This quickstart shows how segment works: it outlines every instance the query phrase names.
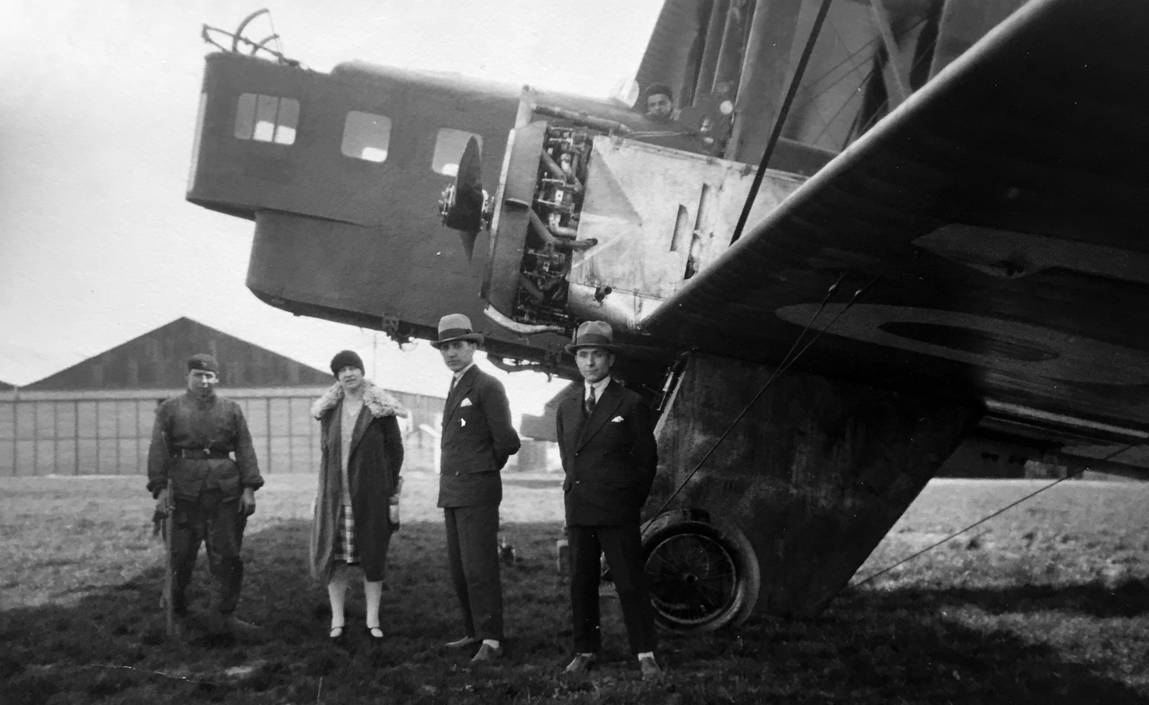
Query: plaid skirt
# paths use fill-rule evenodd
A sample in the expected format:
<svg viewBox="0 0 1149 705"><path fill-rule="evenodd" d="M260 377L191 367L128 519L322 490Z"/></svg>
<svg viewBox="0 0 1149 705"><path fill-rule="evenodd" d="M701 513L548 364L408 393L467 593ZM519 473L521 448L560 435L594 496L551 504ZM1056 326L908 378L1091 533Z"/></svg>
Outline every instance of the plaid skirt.
<svg viewBox="0 0 1149 705"><path fill-rule="evenodd" d="M348 564L356 564L360 562L356 544L353 512L350 504L343 504L340 508L334 551L334 560L344 562Z"/></svg>

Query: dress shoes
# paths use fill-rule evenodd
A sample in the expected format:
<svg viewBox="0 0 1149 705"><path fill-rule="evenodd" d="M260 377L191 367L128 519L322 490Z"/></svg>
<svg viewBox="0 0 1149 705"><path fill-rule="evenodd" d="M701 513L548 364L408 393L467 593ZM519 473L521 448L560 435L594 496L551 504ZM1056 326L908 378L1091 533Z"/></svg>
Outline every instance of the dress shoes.
<svg viewBox="0 0 1149 705"><path fill-rule="evenodd" d="M445 643L445 647L449 649L459 649L468 647L479 643L480 640L472 636L465 636L465 637Z"/></svg>
<svg viewBox="0 0 1149 705"><path fill-rule="evenodd" d="M493 662L502 658L503 654L503 647L494 647L484 642L470 661L471 664L480 664Z"/></svg>
<svg viewBox="0 0 1149 705"><path fill-rule="evenodd" d="M639 659L639 662L642 680L649 681L661 679L663 672L657 663L653 656L647 656Z"/></svg>
<svg viewBox="0 0 1149 705"><path fill-rule="evenodd" d="M569 674L584 674L589 672L597 664L597 655L593 653L578 653L564 669L564 673Z"/></svg>

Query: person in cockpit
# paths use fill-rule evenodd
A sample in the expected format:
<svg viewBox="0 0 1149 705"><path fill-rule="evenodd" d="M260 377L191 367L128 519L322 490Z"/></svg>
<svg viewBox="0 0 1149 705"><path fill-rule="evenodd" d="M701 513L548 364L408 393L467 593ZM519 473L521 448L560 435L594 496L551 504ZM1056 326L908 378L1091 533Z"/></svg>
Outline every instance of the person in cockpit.
<svg viewBox="0 0 1149 705"><path fill-rule="evenodd" d="M677 116L677 110L675 109L673 92L668 85L660 83L652 83L644 91L641 105L646 118L654 122L665 123L673 121Z"/></svg>

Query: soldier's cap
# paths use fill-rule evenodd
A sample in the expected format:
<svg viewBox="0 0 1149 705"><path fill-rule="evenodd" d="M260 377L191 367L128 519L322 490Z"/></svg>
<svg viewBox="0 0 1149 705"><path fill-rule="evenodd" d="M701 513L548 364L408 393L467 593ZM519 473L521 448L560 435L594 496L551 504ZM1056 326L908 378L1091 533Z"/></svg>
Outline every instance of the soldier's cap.
<svg viewBox="0 0 1149 705"><path fill-rule="evenodd" d="M190 372L199 370L212 372L219 375L220 369L219 365L213 355L203 353L199 353L188 358L187 363L187 370Z"/></svg>

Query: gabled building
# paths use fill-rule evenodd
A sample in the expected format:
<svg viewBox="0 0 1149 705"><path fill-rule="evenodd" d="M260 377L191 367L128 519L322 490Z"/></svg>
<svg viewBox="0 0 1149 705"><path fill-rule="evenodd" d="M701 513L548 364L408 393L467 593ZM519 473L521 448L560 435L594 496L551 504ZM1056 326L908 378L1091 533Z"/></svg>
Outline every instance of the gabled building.
<svg viewBox="0 0 1149 705"><path fill-rule="evenodd" d="M186 389L186 358L195 352L213 353L222 367L220 393L241 403L263 473L316 472L320 456L318 425L309 415L311 403L333 383L332 375L188 318L181 318L19 389L0 391L0 476L25 475L144 474L157 403ZM434 468L438 441L424 429L438 429L443 398L402 392L392 392L412 414L400 421L405 440L405 468Z"/></svg>
<svg viewBox="0 0 1149 705"><path fill-rule="evenodd" d="M180 389L185 386L185 363L188 356L199 351L213 354L221 364L221 384L228 388L246 388L324 386L331 384L331 375L188 318L183 317L24 387L24 391L44 391Z"/></svg>

